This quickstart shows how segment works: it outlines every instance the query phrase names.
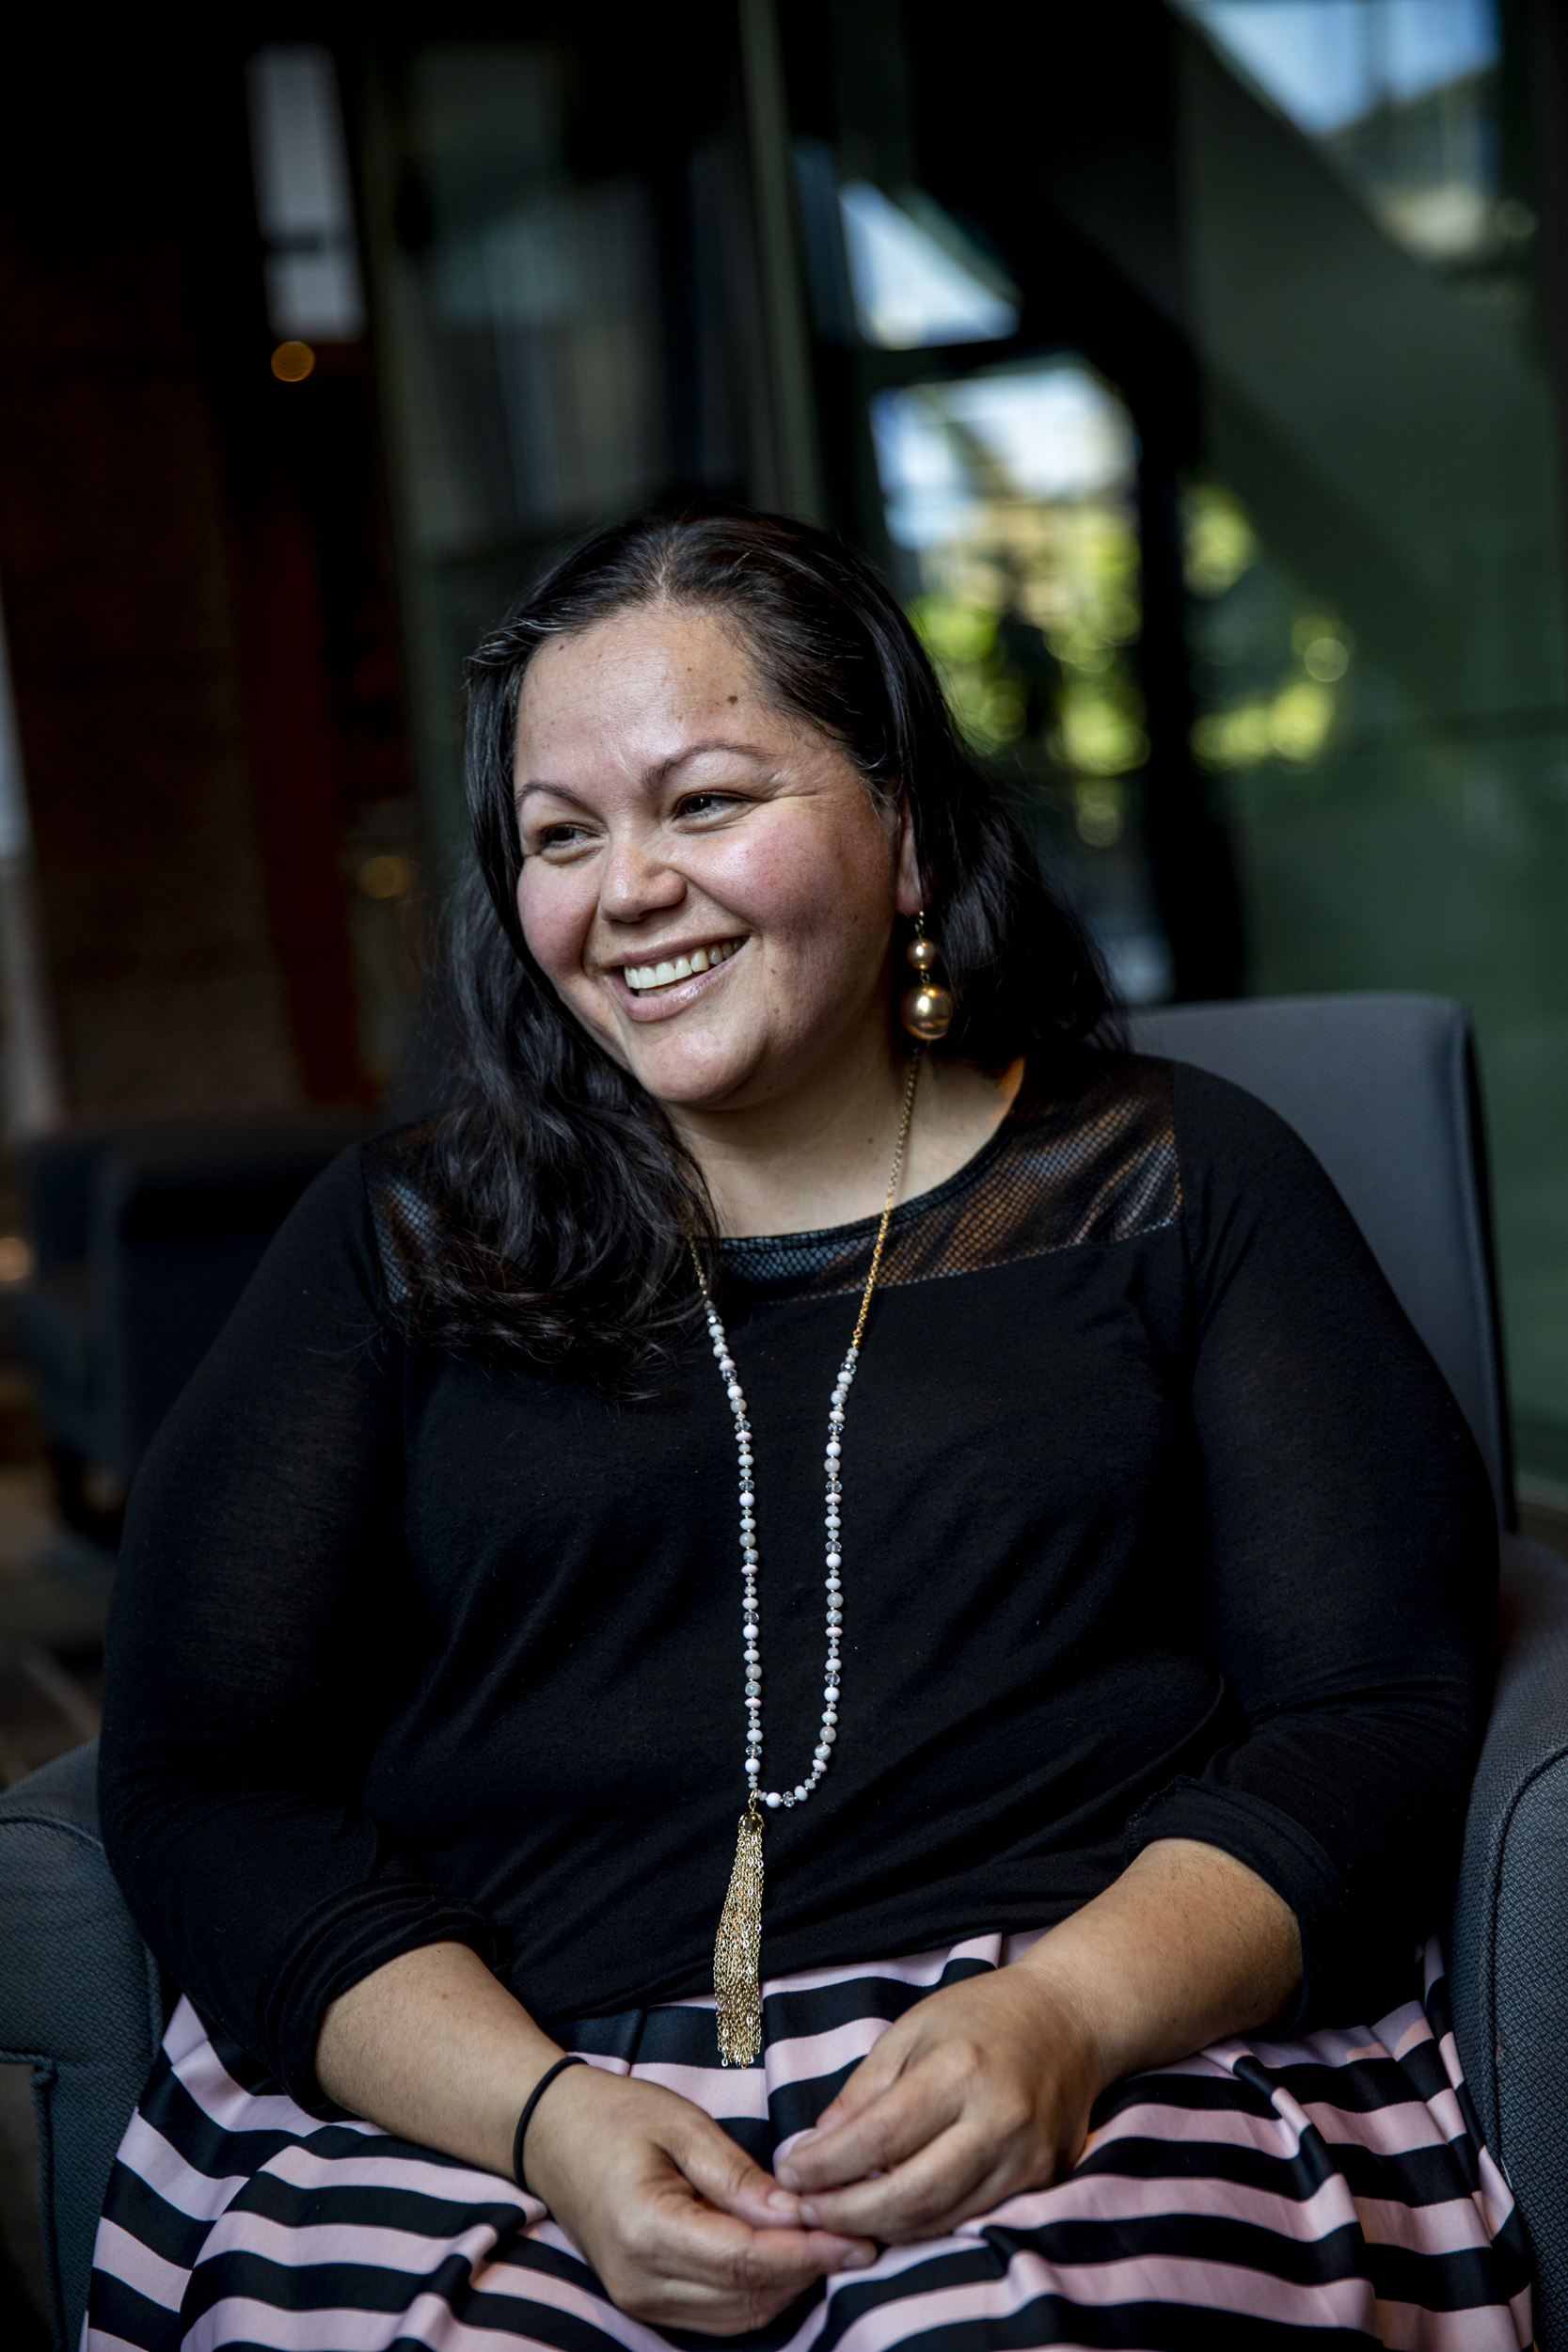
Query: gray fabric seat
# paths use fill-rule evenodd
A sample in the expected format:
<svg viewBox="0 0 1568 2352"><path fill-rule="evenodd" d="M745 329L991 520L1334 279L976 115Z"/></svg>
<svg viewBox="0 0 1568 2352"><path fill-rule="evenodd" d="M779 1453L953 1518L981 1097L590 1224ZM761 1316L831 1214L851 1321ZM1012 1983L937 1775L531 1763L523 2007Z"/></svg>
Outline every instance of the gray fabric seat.
<svg viewBox="0 0 1568 2352"><path fill-rule="evenodd" d="M1302 1134L1333 1179L1465 1411L1490 1472L1503 1529L1513 1522L1512 1473L1479 1094L1465 1008L1435 996L1389 993L1286 998L1155 1009L1128 1024L1137 1050L1191 1061L1258 1094ZM1568 2351L1568 1561L1504 1532L1497 1682L1491 1719L1472 1791L1461 1878L1448 1946L1456 2040L1485 2137L1519 2200L1536 2266L1536 2336L1544 2352Z"/></svg>
<svg viewBox="0 0 1568 2352"><path fill-rule="evenodd" d="M1130 1024L1139 1048L1190 1060L1250 1088L1298 1128L1335 1179L1472 1422L1507 1520L1510 1479L1483 1164L1464 1009L1444 1000L1416 996L1339 996L1162 1009ZM1499 1671L1492 1718L1476 1778L1449 1949L1457 2041L1486 2134L1518 2197L1536 2262L1538 2340L1546 2352L1568 2351L1568 1562L1505 1534ZM42 2163L43 2226L56 2346L73 2352L79 2334L96 2219L116 2147L152 2058L161 2023L158 1977L125 1912L98 1839L91 1748L80 1749L0 1796L0 2055L32 2063Z"/></svg>
<svg viewBox="0 0 1568 2352"><path fill-rule="evenodd" d="M96 1742L56 1759L0 1796L0 2060L30 2063L39 2149L44 2265L54 2344L62 2352L76 2346L86 2304L94 2233L116 2149L151 2065L163 2027L159 1972L134 1926L103 1854L96 1804Z"/></svg>

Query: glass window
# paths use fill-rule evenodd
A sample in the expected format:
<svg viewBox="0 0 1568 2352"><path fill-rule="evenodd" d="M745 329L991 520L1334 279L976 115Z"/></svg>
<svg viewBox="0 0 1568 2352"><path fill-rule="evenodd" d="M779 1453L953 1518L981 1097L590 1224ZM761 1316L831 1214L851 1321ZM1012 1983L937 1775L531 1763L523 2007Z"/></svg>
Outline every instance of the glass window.
<svg viewBox="0 0 1568 2352"><path fill-rule="evenodd" d="M595 521L647 501L670 472L665 354L652 195L645 179L628 170L584 178L572 169L567 151L573 57L550 43L472 41L426 46L401 61L372 128L372 240L380 309L382 363L405 537L404 564L428 782L436 818L454 830L458 802L454 691L464 657L562 539Z"/></svg>
<svg viewBox="0 0 1568 2352"><path fill-rule="evenodd" d="M908 607L933 658L970 745L1005 778L1045 864L1081 907L1127 999L1146 1003L1169 993L1169 950L1154 912L1133 811L1148 753L1135 655L1142 622L1135 433L1124 401L1078 356L1054 356L876 391L870 406L889 536L898 555Z"/></svg>
<svg viewBox="0 0 1568 2352"><path fill-rule="evenodd" d="M1248 986L1258 991L1415 987L1464 997L1475 1015L1491 1129L1507 1337L1521 1464L1527 1474L1568 1483L1568 962L1560 948L1568 887L1568 651L1552 397L1541 350L1529 190L1498 143L1512 61L1489 0L1185 0L1176 87L1191 333L1202 377L1202 454L1185 491L1185 539L1197 703L1193 747L1229 812L1250 933Z"/></svg>
<svg viewBox="0 0 1568 2352"><path fill-rule="evenodd" d="M1531 15L1487 0L1137 0L1129 8L1037 11L960 30L936 0L832 0L796 33L797 151L832 473L841 518L895 575L939 655L972 739L1013 783L1048 861L1071 880L1130 994L1159 992L1161 957L1116 944L1163 939L1176 993L1429 989L1472 1008L1489 1115L1507 1345L1521 1466L1568 1502L1568 646L1557 442L1564 388L1548 377L1529 127L1538 92L1522 48ZM832 189L869 185L912 224L915 189L997 276L971 275L1019 320L1009 340L972 331L878 327L829 235ZM1123 416L1137 452L1093 490L1062 486L1088 419Z"/></svg>

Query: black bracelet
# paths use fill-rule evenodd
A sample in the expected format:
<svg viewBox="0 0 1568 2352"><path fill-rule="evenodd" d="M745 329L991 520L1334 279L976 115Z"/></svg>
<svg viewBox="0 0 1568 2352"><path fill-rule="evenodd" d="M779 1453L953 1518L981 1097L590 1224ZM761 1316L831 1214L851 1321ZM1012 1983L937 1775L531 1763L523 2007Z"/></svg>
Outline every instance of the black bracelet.
<svg viewBox="0 0 1568 2352"><path fill-rule="evenodd" d="M513 2170L516 2185L530 2194L522 2167L522 2159L525 2136L539 2102L546 2090L565 2069L586 2063L585 2058L573 2055L565 2055L550 2066L538 2081L524 2106L515 2130L513 2153Z"/></svg>

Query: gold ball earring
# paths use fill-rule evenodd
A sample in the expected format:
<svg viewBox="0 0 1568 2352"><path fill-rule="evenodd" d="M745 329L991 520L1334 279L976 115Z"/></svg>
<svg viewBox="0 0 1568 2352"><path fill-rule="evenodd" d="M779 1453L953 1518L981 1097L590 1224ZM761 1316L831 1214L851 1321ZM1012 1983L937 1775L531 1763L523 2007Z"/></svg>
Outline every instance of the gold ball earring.
<svg viewBox="0 0 1568 2352"><path fill-rule="evenodd" d="M925 932L925 911L921 908L914 916L915 934L906 947L906 960L919 977L916 985L905 993L899 1007L901 1023L907 1031L923 1043L935 1043L946 1034L954 1020L955 1009L953 994L931 977L940 957L940 948Z"/></svg>

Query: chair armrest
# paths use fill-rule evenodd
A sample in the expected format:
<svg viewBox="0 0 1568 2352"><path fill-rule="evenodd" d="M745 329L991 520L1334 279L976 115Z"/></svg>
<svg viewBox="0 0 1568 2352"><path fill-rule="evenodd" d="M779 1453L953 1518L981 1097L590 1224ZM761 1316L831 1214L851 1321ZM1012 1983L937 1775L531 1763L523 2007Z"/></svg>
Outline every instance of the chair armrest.
<svg viewBox="0 0 1568 2352"><path fill-rule="evenodd" d="M96 1806L96 1742L56 1759L0 1796L0 2059L31 2064L40 2155L41 2229L52 2331L58 2352L73 2352L81 2334L96 2227L115 2153L153 2062L163 2027L159 1972L135 1931L103 1851Z"/></svg>
<svg viewBox="0 0 1568 2352"><path fill-rule="evenodd" d="M1568 2344L1568 2167L1562 2162L1563 2119L1568 2112L1568 1560L1520 1537L1504 1535L1501 1545L1500 1656L1493 1708L1472 1791L1449 1953L1450 1994L1458 2049L1488 2145L1505 2169L1525 2220L1536 2266L1536 2318L1542 2344Z"/></svg>

